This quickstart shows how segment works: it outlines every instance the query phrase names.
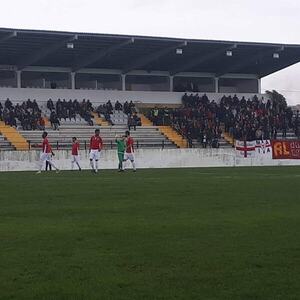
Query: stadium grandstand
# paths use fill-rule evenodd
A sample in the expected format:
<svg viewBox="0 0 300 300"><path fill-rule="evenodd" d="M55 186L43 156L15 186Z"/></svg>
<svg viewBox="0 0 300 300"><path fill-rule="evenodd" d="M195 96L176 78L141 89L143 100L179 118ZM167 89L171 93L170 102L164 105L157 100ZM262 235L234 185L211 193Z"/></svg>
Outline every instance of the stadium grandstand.
<svg viewBox="0 0 300 300"><path fill-rule="evenodd" d="M44 130L48 131L50 141L55 149L69 149L72 143L71 136L77 136L84 149L95 127L100 127L106 150L115 148L114 138L129 128L138 148L232 147L234 139L263 139L275 138L292 139L300 135L299 111L288 107L285 102L274 102L270 94L261 94L261 79L266 76L292 65L300 61L300 45L203 40L102 34L10 29L0 28L0 150L21 150L36 149Z"/></svg>

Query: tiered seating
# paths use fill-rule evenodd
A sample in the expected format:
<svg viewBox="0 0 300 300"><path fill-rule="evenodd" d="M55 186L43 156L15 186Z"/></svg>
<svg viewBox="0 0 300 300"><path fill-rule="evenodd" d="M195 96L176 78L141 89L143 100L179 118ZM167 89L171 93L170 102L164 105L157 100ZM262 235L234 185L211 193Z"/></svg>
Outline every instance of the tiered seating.
<svg viewBox="0 0 300 300"><path fill-rule="evenodd" d="M290 129L288 131L287 129L286 136L284 137L282 132L278 132L277 135L276 139L281 140L293 140L297 139L297 137L294 131Z"/></svg>
<svg viewBox="0 0 300 300"><path fill-rule="evenodd" d="M54 149L70 149L72 141L71 140L73 136L77 137L81 145L81 149L87 148L88 150L90 137L94 134L94 127L74 124L75 125L61 125L59 131L48 130L48 137ZM160 132L157 127L152 126L148 127L138 127L136 131L131 131L131 134L135 141L135 148L176 148L176 145L170 141L162 134ZM115 140L116 134L120 135L124 134L127 129L127 126L102 126L100 129L100 134L104 142L104 147L107 149L116 149ZM35 144L41 144L41 139L42 131L19 131L27 140L33 149Z"/></svg>
<svg viewBox="0 0 300 300"><path fill-rule="evenodd" d="M87 125L87 122L83 119L77 116L76 120L72 119L71 120L69 119L61 119L60 122L61 126L59 127L64 126L71 126L76 125L80 126L83 125Z"/></svg>
<svg viewBox="0 0 300 300"><path fill-rule="evenodd" d="M9 151L14 150L16 149L3 137L4 136L0 134L0 150L3 151L7 151L5 150Z"/></svg>
<svg viewBox="0 0 300 300"><path fill-rule="evenodd" d="M128 117L124 112L120 111L114 111L114 112L111 116L111 122L115 125L126 125L128 122Z"/></svg>

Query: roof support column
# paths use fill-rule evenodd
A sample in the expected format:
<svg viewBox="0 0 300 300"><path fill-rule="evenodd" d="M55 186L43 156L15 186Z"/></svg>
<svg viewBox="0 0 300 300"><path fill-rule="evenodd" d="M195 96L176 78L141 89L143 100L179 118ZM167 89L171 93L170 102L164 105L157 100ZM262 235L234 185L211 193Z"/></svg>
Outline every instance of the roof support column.
<svg viewBox="0 0 300 300"><path fill-rule="evenodd" d="M261 79L259 78L257 79L258 87L258 92L260 95L262 91L261 86Z"/></svg>
<svg viewBox="0 0 300 300"><path fill-rule="evenodd" d="M122 91L126 91L126 75L125 74L121 74L122 87Z"/></svg>
<svg viewBox="0 0 300 300"><path fill-rule="evenodd" d="M173 92L174 90L174 76L169 76L170 88L170 92Z"/></svg>
<svg viewBox="0 0 300 300"><path fill-rule="evenodd" d="M17 86L17 88L21 88L21 71L16 71Z"/></svg>
<svg viewBox="0 0 300 300"><path fill-rule="evenodd" d="M215 79L215 93L219 93L219 78L217 77L213 78Z"/></svg>
<svg viewBox="0 0 300 300"><path fill-rule="evenodd" d="M76 86L75 85L75 72L71 72L70 74L71 88L73 90L75 90Z"/></svg>

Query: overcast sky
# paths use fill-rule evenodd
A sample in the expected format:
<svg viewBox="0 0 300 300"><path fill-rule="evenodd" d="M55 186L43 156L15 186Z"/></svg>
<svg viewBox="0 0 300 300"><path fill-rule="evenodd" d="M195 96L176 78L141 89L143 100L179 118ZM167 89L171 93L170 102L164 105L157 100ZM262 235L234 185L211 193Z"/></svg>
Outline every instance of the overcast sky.
<svg viewBox="0 0 300 300"><path fill-rule="evenodd" d="M146 35L188 38L267 42L288 43L300 44L300 0L294 0L50 0L11 0L9 1L1 1L1 12L0 27L5 27L89 32L123 34ZM290 104L300 103L300 64L291 67L263 79L262 89L276 89L286 95Z"/></svg>

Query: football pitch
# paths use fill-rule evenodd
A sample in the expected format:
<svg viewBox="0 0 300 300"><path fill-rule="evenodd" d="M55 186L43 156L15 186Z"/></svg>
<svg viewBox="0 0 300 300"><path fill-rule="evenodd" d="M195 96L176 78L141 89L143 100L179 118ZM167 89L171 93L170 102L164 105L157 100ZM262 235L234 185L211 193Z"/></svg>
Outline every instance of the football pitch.
<svg viewBox="0 0 300 300"><path fill-rule="evenodd" d="M86 172L68 172L35 174L31 172L9 173L0 173L0 299L131 299L218 299L223 300L272 299L300 299L300 167L263 167L257 168L221 168L142 170L120 174L115 171L103 171L96 175Z"/></svg>

